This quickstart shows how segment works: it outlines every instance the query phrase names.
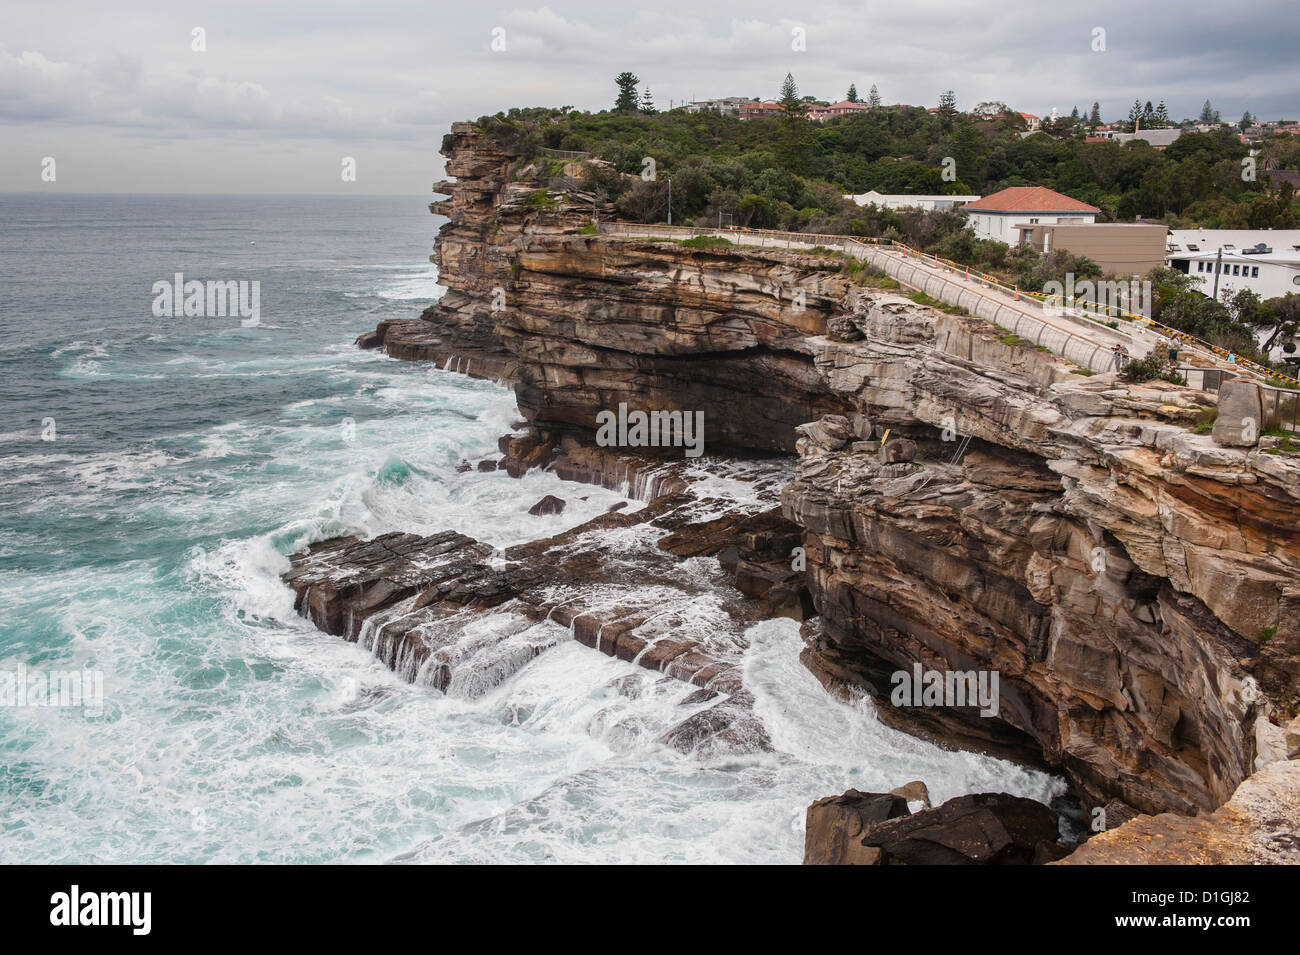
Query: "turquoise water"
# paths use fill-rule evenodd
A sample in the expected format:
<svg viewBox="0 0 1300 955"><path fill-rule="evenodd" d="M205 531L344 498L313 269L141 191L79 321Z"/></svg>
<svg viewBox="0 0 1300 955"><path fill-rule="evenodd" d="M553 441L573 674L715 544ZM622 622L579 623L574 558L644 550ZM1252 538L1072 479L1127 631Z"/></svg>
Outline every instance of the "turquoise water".
<svg viewBox="0 0 1300 955"><path fill-rule="evenodd" d="M455 529L501 546L547 535L602 512L621 495L583 487L584 500L549 474L457 473L457 463L489 456L518 414L508 389L355 349L351 340L384 317L413 317L440 293L427 258L438 223L422 198L0 197L0 670L89 668L104 674L104 709L0 706L0 862L499 861L799 861L806 803L828 793L925 779L937 797L995 788L1046 799L1061 783L990 759L944 751L879 726L869 705L833 702L797 663L798 629L784 620L759 627L744 667L778 753L705 761L666 750L653 737L680 718L687 688L564 640L488 694L467 700L401 682L358 646L320 633L296 616L279 575L292 551L328 535ZM261 324L245 328L237 318L154 318L151 285L179 271L189 279L260 281ZM571 502L563 516L531 518L526 509L546 492Z"/></svg>

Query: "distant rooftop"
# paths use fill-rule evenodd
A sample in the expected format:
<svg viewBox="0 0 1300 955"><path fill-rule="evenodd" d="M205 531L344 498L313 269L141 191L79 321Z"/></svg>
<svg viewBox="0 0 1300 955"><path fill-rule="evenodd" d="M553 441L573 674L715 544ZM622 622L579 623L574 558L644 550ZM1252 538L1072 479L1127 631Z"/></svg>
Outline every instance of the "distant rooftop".
<svg viewBox="0 0 1300 955"><path fill-rule="evenodd" d="M1018 186L1001 190L963 207L967 211L1018 213L1034 212L1049 213L1100 213L1100 209L1041 186Z"/></svg>

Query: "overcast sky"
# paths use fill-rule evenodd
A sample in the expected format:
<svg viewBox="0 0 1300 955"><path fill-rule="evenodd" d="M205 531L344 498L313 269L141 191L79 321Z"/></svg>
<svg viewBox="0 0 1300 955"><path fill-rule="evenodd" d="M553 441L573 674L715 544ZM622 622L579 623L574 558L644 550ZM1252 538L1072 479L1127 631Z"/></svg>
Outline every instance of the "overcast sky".
<svg viewBox="0 0 1300 955"><path fill-rule="evenodd" d="M1300 117L1300 31L1294 0L1161 3L1121 0L999 3L946 0L750 2L673 0L634 4L603 0L520 5L470 1L401 3L369 0L338 4L249 2L146 4L89 0L6 3L0 40L0 191L424 194L442 170L437 148L450 123L521 104L604 108L614 100L613 76L624 69L637 73L662 109L672 101L733 95L774 96L786 71L793 72L801 92L836 101L853 82L863 96L875 82L885 103L936 104L940 91L952 88L962 109L993 99L1038 115L1101 103L1104 119L1120 118L1134 99L1165 101L1173 118L1197 115L1205 99L1234 121L1247 109L1263 118ZM356 182L341 181L343 157L356 159ZM40 179L44 157L55 158L55 182ZM807 49L792 50L795 28L802 28ZM195 51L193 30L202 29L207 50ZM1105 51L1094 51L1096 29L1104 30ZM504 40L505 50L492 51L494 28Z"/></svg>

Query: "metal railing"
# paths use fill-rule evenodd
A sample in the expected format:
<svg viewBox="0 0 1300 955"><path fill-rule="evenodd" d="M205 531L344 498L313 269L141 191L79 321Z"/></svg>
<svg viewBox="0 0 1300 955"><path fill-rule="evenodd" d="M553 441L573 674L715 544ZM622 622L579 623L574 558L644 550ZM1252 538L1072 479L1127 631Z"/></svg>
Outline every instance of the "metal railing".
<svg viewBox="0 0 1300 955"><path fill-rule="evenodd" d="M589 158L590 152L571 150L562 150L543 147L539 150L541 154L556 158L574 161Z"/></svg>
<svg viewBox="0 0 1300 955"><path fill-rule="evenodd" d="M657 226L608 221L598 227L605 233L651 237L716 236L739 244L791 249L839 248L855 258L867 260L899 282L991 321L1030 345L1053 351L1094 372L1113 370L1112 346L1094 341L1045 320L1036 318L1014 305L996 300L965 284L920 271L908 258L936 260L893 240L779 231Z"/></svg>

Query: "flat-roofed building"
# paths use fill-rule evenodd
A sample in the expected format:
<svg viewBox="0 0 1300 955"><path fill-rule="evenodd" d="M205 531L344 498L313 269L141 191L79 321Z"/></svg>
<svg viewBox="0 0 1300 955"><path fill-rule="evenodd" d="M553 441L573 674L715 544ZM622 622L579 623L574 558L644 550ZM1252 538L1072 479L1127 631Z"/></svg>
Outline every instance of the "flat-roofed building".
<svg viewBox="0 0 1300 955"><path fill-rule="evenodd" d="M1300 292L1300 230L1209 230L1171 230L1167 243L1166 260L1169 266L1201 280L1199 290L1213 296L1217 287L1220 300L1242 288L1253 290L1262 300Z"/></svg>
<svg viewBox="0 0 1300 955"><path fill-rule="evenodd" d="M879 207L896 210L909 208L927 211L948 211L979 199L979 195L931 195L909 194L883 194L873 190L866 193L846 195L845 198L850 199L860 206L875 205Z"/></svg>
<svg viewBox="0 0 1300 955"><path fill-rule="evenodd" d="M1148 223L1094 223L1087 224L1044 224L1024 225L1020 226L1020 242L1044 253L1057 249L1064 249L1076 255L1085 256L1098 264L1105 274L1127 277L1134 274L1142 275L1165 263L1167 226Z"/></svg>

